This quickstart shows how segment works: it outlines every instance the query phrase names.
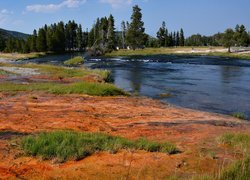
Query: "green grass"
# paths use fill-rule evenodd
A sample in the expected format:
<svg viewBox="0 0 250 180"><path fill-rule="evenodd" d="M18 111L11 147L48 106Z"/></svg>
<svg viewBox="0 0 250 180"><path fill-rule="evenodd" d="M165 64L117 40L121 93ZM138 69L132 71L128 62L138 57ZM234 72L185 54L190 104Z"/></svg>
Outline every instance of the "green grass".
<svg viewBox="0 0 250 180"><path fill-rule="evenodd" d="M209 53L205 55L211 56L215 56L229 58L241 59L250 60L250 53L246 54L231 53L225 52L212 52L214 53Z"/></svg>
<svg viewBox="0 0 250 180"><path fill-rule="evenodd" d="M103 70L95 69L94 70L85 68L72 68L60 66L51 65L47 64L37 64L31 63L19 65L16 64L0 63L0 66L10 67L15 66L15 67L30 68L38 69L38 71L46 75L54 77L67 78L76 78L83 77L89 75L95 74L101 76L105 82L110 82L111 80L111 72L107 70Z"/></svg>
<svg viewBox="0 0 250 180"><path fill-rule="evenodd" d="M210 48L208 47L176 47L178 48L173 47L171 48L150 48L131 50L123 50L114 51L110 53L105 54L105 56L109 57L124 56L129 56L133 57L140 56L161 55L169 55L188 56L199 56L203 55L212 56L225 57L229 58L246 59L250 60L250 54L240 54L236 53L220 52L213 52L209 53L201 52L191 52L192 48L199 51L206 50L210 50ZM176 51L190 51L186 53L185 52L181 53ZM216 49L222 49L222 47L213 47Z"/></svg>
<svg viewBox="0 0 250 180"><path fill-rule="evenodd" d="M0 92L7 92L28 91L45 91L49 93L58 94L85 94L99 96L109 96L124 95L128 95L127 93L122 90L111 84L105 83L96 83L82 82L78 82L76 83L69 84L49 83L34 83L26 84L6 83L1 83L0 90Z"/></svg>
<svg viewBox="0 0 250 180"><path fill-rule="evenodd" d="M235 112L237 113L233 113L232 116L239 119L246 120L247 118L247 117L244 113L240 112Z"/></svg>
<svg viewBox="0 0 250 180"><path fill-rule="evenodd" d="M0 75L7 75L11 73L5 72L7 71L0 70Z"/></svg>
<svg viewBox="0 0 250 180"><path fill-rule="evenodd" d="M73 66L75 66L80 65L84 63L84 58L80 56L78 56L73 58L72 58L66 61L64 61L64 65Z"/></svg>
<svg viewBox="0 0 250 180"><path fill-rule="evenodd" d="M228 133L224 134L224 135L220 137L220 142L224 144L228 145L234 148L238 148L239 147L243 148L247 151L250 152L250 132L249 134L237 133Z"/></svg>
<svg viewBox="0 0 250 180"><path fill-rule="evenodd" d="M225 180L246 180L250 178L250 133L246 134L238 133L228 133L224 135L220 138L220 142L229 146L232 148L241 152L243 156L243 159L237 161L228 167L222 170L221 174L218 179Z"/></svg>
<svg viewBox="0 0 250 180"><path fill-rule="evenodd" d="M107 70L99 70L97 69L95 70L83 68L71 68L60 66L51 65L43 64L33 64L32 63L28 64L22 65L22 67L33 68L40 69L38 70L47 75L49 75L55 77L65 78L82 77L89 75L94 74L100 75L104 80L106 82L110 82L110 80L111 72Z"/></svg>
<svg viewBox="0 0 250 180"><path fill-rule="evenodd" d="M102 151L106 151L114 153L122 149L131 149L144 150L152 152L162 152L166 153L171 154L178 152L177 148L173 144L167 143L160 143L149 141L145 139L140 139L133 141L120 137L112 136L99 133L81 133L66 131L54 131L56 132L43 133L36 135L26 137L22 140L21 145L25 152L30 155L35 156L39 156L45 159L57 159L60 163L69 160L78 160L90 155L96 152Z"/></svg>
<svg viewBox="0 0 250 180"><path fill-rule="evenodd" d="M48 53L38 52L36 53L2 53L0 54L0 58L2 58L14 60L20 60L31 59L40 57L48 55L46 54Z"/></svg>

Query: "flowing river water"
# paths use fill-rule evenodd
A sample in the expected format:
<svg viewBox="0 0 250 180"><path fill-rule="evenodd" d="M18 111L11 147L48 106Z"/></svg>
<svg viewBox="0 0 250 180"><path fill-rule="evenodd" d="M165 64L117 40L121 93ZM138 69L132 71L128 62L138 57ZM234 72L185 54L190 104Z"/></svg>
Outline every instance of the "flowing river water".
<svg viewBox="0 0 250 180"><path fill-rule="evenodd" d="M116 85L121 88L133 94L149 97L180 106L194 109L226 114L231 114L237 112L241 112L245 114L250 118L250 60L229 59L225 58L200 56L186 57L163 55L156 56L141 56L136 58L127 57L105 58L90 58L85 61L85 66L92 68L106 69L112 71L112 76ZM51 56L29 60L29 62L59 64L73 56L68 54L66 55Z"/></svg>

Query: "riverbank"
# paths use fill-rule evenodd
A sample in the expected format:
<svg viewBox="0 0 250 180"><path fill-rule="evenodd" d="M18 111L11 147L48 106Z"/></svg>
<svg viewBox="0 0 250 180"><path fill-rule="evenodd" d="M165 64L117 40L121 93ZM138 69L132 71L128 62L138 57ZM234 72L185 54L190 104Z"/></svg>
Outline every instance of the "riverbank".
<svg viewBox="0 0 250 180"><path fill-rule="evenodd" d="M48 55L48 54L43 52L31 53L2 53L1 51L0 55L0 59L11 60L18 60L31 59L41 57Z"/></svg>
<svg viewBox="0 0 250 180"><path fill-rule="evenodd" d="M107 57L127 56L141 56L160 55L169 55L188 56L213 56L230 58L245 59L250 59L250 52L245 52L235 53L237 52L232 53L228 53L226 48L221 47L178 47L174 48L150 48L131 50L122 50L114 51L105 55Z"/></svg>
<svg viewBox="0 0 250 180"><path fill-rule="evenodd" d="M109 75L107 71L93 70L46 65L30 64L18 65L14 64L0 63L1 68L0 73L0 157L0 179L16 178L23 179L42 179L58 178L67 179L71 178L90 179L112 179L123 178L132 179L139 178L148 179L152 178L163 179L170 177L175 178L187 178L219 175L226 168L237 161L245 158L244 151L233 148L218 140L227 133L236 134L250 134L250 125L248 121L244 121L228 116L182 108L168 104L164 104L159 101L141 97L128 97L126 93L105 82ZM143 149L127 149L113 146L114 151L97 149L95 153L86 155L87 157L75 161L71 159L61 163L56 159L47 159L27 153L22 149L22 139L30 135L34 136L42 132L51 132L56 130L64 130L78 132L96 132L125 138L129 140L135 141L141 138L147 139L152 143L142 145ZM156 151L154 142L161 143L170 143L177 147L178 151L170 154ZM75 86L75 83L81 83L81 86ZM89 88L88 82L94 85Z"/></svg>
<svg viewBox="0 0 250 180"><path fill-rule="evenodd" d="M54 177L63 178L100 178L104 179L123 178L127 177L132 178L138 177L147 179L152 177L160 179L168 177L184 178L199 177L220 172L222 167L226 167L242 157L241 152L235 157L235 150L218 142L218 138L226 133L244 133L249 134L250 130L249 123L231 117L215 114L191 110L163 104L158 101L145 98L111 97L97 97L82 95L57 95L35 92L26 93L20 92L14 94L6 93L0 93L1 98L0 103L1 108L0 113L0 157L2 160L0 163L0 177L5 178L50 178ZM164 153L152 152L137 150L128 151L126 150L121 150L116 153L102 152L95 153L83 159L76 161L70 161L63 163L58 163L52 160L43 160L38 157L27 156L20 148L18 144L19 140L31 134L42 132L47 132L64 129L80 132L99 132L115 136L119 136L133 140L143 137L155 141L163 143L167 141L176 145L181 152L173 155L168 155Z"/></svg>

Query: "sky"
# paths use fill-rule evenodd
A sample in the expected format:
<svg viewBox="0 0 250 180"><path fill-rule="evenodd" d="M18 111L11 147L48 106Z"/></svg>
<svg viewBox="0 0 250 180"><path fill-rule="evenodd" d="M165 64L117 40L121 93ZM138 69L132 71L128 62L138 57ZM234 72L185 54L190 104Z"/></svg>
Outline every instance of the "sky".
<svg viewBox="0 0 250 180"><path fill-rule="evenodd" d="M156 33L164 20L169 31L175 31L183 28L186 36L198 33L205 35L211 35L218 32L222 32L227 28L234 28L238 24L244 24L250 31L250 0L0 0L0 28L18 31L30 34L35 30L44 25L62 21L66 22L70 20L74 20L82 25L85 30L91 28L97 17L109 16L111 13L115 18L115 25L117 30L121 30L121 21L130 21L133 6L138 5L142 9L143 19L146 30L146 32L152 36L156 36Z"/></svg>

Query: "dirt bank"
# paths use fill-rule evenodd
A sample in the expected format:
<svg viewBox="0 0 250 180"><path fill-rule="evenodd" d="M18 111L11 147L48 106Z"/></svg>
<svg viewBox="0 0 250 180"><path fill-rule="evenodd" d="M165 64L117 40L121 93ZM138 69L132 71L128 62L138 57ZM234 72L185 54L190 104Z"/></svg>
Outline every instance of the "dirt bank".
<svg viewBox="0 0 250 180"><path fill-rule="evenodd" d="M104 179L117 178L147 178L151 177L160 178L164 178L170 175L179 175L185 177L189 177L195 174L210 173L214 172L221 166L231 162L239 157L225 147L221 146L217 143L217 137L226 132L249 132L250 128L249 123L226 116L176 107L164 104L154 100L143 98L111 97L94 97L82 95L68 95L60 96L41 93L24 93L20 92L15 94L0 93L0 178L32 178L37 177L45 179L51 177L76 178L100 178ZM134 139L140 137L144 137L161 142L168 141L175 143L182 152L175 155L168 155L161 153L150 153L142 151L129 152L124 150L114 154L110 154L106 152L101 152L76 162L73 161L62 164L58 164L51 161L44 161L38 158L26 157L22 154L22 151L18 149L12 139L24 136L30 133L55 130L56 129L67 129L81 131L102 132Z"/></svg>

